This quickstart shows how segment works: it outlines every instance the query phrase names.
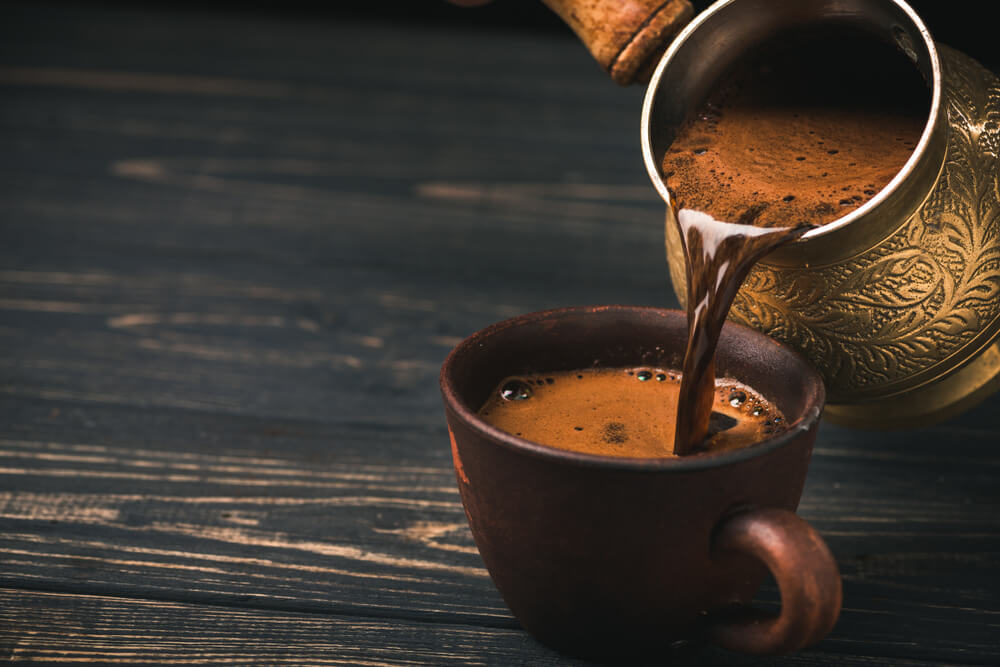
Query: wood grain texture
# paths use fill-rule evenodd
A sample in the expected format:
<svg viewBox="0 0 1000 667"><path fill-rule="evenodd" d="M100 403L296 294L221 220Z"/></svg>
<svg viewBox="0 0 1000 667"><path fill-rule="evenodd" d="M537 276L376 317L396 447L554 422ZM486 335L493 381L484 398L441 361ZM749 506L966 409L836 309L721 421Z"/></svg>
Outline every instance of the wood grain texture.
<svg viewBox="0 0 1000 667"><path fill-rule="evenodd" d="M105 662L171 664L317 664L385 666L465 664L578 665L588 664L550 652L519 630L502 630L474 626L387 621L360 617L286 613L94 595L27 592L0 588L0 657L11 663L32 662ZM675 665L760 665L760 660L735 656L713 648L680 647L668 656ZM819 666L843 664L843 656L829 656L813 652L787 658L784 663L795 666ZM915 666L927 663L910 661L890 661L855 656L856 664Z"/></svg>
<svg viewBox="0 0 1000 667"><path fill-rule="evenodd" d="M436 381L439 364L456 341L487 323L528 310L593 302L671 304L662 248L662 208L645 178L638 146L639 90L617 90L574 43L546 36L413 30L373 23L314 23L163 13L21 7L0 23L0 581L0 658L59 660L258 662L563 664L518 629L476 555L456 491ZM845 610L832 635L813 650L787 659L749 661L697 646L674 656L680 664L997 664L1000 660L1000 457L996 449L1000 404L996 397L966 416L933 429L877 435L823 425L800 511L827 539L843 570ZM778 603L769 587L762 604Z"/></svg>

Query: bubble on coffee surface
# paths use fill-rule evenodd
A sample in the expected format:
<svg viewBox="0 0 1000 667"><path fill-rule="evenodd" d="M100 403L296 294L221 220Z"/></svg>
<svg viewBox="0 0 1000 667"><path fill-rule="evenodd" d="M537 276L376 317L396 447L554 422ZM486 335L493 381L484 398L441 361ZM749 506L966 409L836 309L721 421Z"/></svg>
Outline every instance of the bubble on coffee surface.
<svg viewBox="0 0 1000 667"><path fill-rule="evenodd" d="M654 376L653 372L649 370L644 369L636 372L636 378L640 381L644 382L649 380L653 378Z"/></svg>
<svg viewBox="0 0 1000 667"><path fill-rule="evenodd" d="M508 401L518 401L525 400L531 397L532 391L530 387L525 381L518 379L506 380L499 390L500 397Z"/></svg>
<svg viewBox="0 0 1000 667"><path fill-rule="evenodd" d="M780 412L773 404L751 387L740 382L729 378L719 378L717 381L716 404L727 406L731 409L735 409L742 419L748 419L760 425L769 434L780 432L785 428L783 419Z"/></svg>

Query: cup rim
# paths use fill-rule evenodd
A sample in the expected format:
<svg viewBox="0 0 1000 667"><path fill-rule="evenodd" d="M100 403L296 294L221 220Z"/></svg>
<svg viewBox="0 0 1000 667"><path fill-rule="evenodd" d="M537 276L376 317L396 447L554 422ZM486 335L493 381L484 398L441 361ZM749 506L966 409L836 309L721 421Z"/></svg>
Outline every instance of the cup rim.
<svg viewBox="0 0 1000 667"><path fill-rule="evenodd" d="M507 432L484 421L459 396L453 380L456 359L465 352L482 344L484 340L509 328L533 323L557 316L572 314L595 314L607 312L630 313L653 313L665 316L684 312L680 310L645 306L606 305L602 306L573 306L526 313L490 325L473 333L454 347L443 362L439 377L439 383L445 405L464 424L478 435L507 449L570 466L642 472L663 471L683 472L709 469L739 463L764 456L794 441L803 433L815 427L820 418L825 401L825 388L818 372L798 351L749 327L727 320L724 329L735 329L746 335L779 347L798 360L804 369L803 388L813 398L803 417L790 424L786 431L750 446L728 451L700 453L678 458L614 457L567 450L534 442Z"/></svg>

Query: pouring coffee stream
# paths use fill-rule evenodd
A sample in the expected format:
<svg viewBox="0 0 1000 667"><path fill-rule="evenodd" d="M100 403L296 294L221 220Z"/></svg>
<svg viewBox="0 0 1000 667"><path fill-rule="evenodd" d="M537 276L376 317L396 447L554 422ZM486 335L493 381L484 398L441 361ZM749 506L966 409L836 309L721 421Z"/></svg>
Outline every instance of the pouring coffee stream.
<svg viewBox="0 0 1000 667"><path fill-rule="evenodd" d="M674 453L679 456L693 453L708 435L716 384L715 369L715 350L732 302L750 269L775 248L793 241L813 227L809 223L789 228L752 227L750 218L733 223L716 220L706 213L682 208L675 214L686 256L688 337L677 411ZM748 210L748 218L752 216L757 209Z"/></svg>

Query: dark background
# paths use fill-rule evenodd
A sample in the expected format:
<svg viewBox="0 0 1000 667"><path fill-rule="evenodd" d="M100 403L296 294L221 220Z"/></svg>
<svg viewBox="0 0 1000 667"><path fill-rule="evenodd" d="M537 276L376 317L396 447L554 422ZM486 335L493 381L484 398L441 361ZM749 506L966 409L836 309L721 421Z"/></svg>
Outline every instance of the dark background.
<svg viewBox="0 0 1000 667"><path fill-rule="evenodd" d="M443 0L393 0L358 2L339 0L324 3L300 0L282 2L253 0L237 4L215 0L205 1L183 0L179 2L145 2L141 6L193 10L208 13L247 14L313 18L319 20L333 20L349 17L417 26L424 24L449 25L457 29L493 29L535 31L566 35L567 39L575 38L568 27L539 0L496 0L482 7L457 7ZM936 40L957 48L985 63L996 63L1000 58L1000 49L997 45L998 28L995 16L1000 4L992 0L910 0L910 4L924 20ZM116 0L86 3L96 7L137 7L139 3ZM712 4L707 0L692 0L697 12ZM81 4L65 2L59 4L77 6Z"/></svg>

